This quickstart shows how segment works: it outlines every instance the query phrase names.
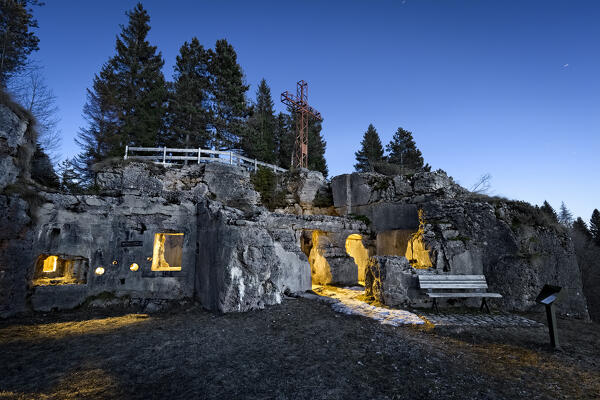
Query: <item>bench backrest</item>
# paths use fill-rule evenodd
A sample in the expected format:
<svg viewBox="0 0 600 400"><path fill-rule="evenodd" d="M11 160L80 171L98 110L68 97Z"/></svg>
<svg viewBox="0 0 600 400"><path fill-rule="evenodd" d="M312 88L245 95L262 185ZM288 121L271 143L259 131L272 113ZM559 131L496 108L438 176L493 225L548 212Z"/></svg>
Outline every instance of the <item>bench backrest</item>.
<svg viewBox="0 0 600 400"><path fill-rule="evenodd" d="M419 275L419 284L422 289L487 289L488 287L485 276L483 275L446 275L428 274L426 275Z"/></svg>

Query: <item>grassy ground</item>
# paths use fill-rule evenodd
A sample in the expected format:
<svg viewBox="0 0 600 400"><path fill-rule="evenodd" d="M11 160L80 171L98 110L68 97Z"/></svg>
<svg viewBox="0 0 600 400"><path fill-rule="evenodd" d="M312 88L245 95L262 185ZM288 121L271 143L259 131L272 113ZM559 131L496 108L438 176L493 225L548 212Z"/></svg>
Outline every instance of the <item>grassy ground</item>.
<svg viewBox="0 0 600 400"><path fill-rule="evenodd" d="M561 320L559 326L564 352L555 353L546 345L548 338L545 330L528 328L492 328L430 329L385 326L367 318L337 314L326 304L305 299L292 299L264 310L240 314L215 315L194 307L152 315L132 314L117 310L97 312L84 311L0 320L0 398L70 399L91 398L266 399L360 399L569 398L597 398L600 393L600 325L573 320Z"/></svg>

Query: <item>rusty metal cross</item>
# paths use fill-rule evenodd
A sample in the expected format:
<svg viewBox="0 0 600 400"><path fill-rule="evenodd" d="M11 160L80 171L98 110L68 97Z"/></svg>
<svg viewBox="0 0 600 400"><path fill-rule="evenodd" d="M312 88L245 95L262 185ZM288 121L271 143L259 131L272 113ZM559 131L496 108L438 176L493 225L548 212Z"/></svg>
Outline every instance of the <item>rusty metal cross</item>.
<svg viewBox="0 0 600 400"><path fill-rule="evenodd" d="M291 166L294 168L307 168L308 162L308 124L310 116L322 122L321 114L310 106L307 101L308 85L305 81L301 80L297 82L297 91L296 95L286 91L281 94L281 101L292 109L296 114L296 136Z"/></svg>

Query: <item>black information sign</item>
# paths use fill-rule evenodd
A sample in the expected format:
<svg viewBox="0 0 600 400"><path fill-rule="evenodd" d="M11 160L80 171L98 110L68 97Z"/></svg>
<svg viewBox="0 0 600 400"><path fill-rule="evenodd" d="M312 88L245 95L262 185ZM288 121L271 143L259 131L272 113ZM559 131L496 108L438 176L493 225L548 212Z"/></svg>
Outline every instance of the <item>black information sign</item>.
<svg viewBox="0 0 600 400"><path fill-rule="evenodd" d="M121 247L138 247L143 246L143 241L122 241L121 243Z"/></svg>

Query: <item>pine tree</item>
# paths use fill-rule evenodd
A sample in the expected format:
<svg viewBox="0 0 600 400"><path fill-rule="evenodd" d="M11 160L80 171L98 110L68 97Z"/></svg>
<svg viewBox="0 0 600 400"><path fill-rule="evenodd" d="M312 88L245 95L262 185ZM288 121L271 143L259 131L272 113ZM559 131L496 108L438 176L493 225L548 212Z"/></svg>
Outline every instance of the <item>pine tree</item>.
<svg viewBox="0 0 600 400"><path fill-rule="evenodd" d="M572 229L575 231L580 233L585 237L588 239L591 239L591 234L586 224L581 217L579 217L573 222Z"/></svg>
<svg viewBox="0 0 600 400"><path fill-rule="evenodd" d="M248 121L247 128L242 139L241 147L244 153L247 157L254 158L264 162L273 163L276 161L276 142L275 138L276 124L274 113L274 104L271 95L270 89L267 84L265 79L262 79L259 85L256 96L256 103L252 108L252 113Z"/></svg>
<svg viewBox="0 0 600 400"><path fill-rule="evenodd" d="M392 139L386 148L389 153L388 157L388 161L393 164L399 165L403 173L415 172L423 169L424 165L424 161L421 152L417 147L411 132L407 131L402 128L398 128Z"/></svg>
<svg viewBox="0 0 600 400"><path fill-rule="evenodd" d="M150 16L139 2L134 9L126 14L129 18L129 23L117 38L116 45L117 54L110 60L109 64L113 71L115 94L115 110L119 119L118 140L109 150L109 156L122 156L125 145L151 147L157 144L158 134L162 129L163 119L167 94L165 82L161 69L164 63L160 52L156 53L157 48L150 45L146 38L150 29L149 23Z"/></svg>
<svg viewBox="0 0 600 400"><path fill-rule="evenodd" d="M321 172L326 178L328 175L328 169L325 157L326 146L326 142L321 134L322 126L322 122L311 118L308 124L308 169Z"/></svg>
<svg viewBox="0 0 600 400"><path fill-rule="evenodd" d="M249 87L243 83L244 77L243 72L237 61L237 55L233 47L224 38L216 42L214 54L210 63L210 71L213 77L212 93L213 97L213 126L214 130L212 139L213 147L220 150L234 149L239 146L240 138L243 132L248 110L246 99L246 93Z"/></svg>
<svg viewBox="0 0 600 400"><path fill-rule="evenodd" d="M31 178L35 181L45 186L53 188L59 188L59 180L57 175L48 156L38 142L31 160Z"/></svg>
<svg viewBox="0 0 600 400"><path fill-rule="evenodd" d="M88 124L87 128L81 128L76 141L82 147L82 151L73 162L86 184L90 184L93 177L91 165L108 157L122 157L126 145L150 147L158 144L158 133L162 130L167 92L165 82L161 70L163 63L160 53L156 54L156 47L150 45L146 39L149 29L149 16L139 2L134 9L126 14L129 18L129 23L116 39L116 55L103 65L100 73L95 76L92 89L87 91L87 101L84 107L83 114Z"/></svg>
<svg viewBox="0 0 600 400"><path fill-rule="evenodd" d="M558 223L558 216L556 212L550 204L546 201L544 201L543 205L539 209L543 212L550 218L551 222Z"/></svg>
<svg viewBox="0 0 600 400"><path fill-rule="evenodd" d="M211 119L210 104L210 92L211 78L209 72L209 61L212 53L211 49L206 51L195 36L190 43L186 42L181 47L174 68L174 81L170 92L167 118L168 124L166 137L161 140L162 144L173 147L195 148L199 147L208 148L210 137L208 127Z"/></svg>
<svg viewBox="0 0 600 400"><path fill-rule="evenodd" d="M20 71L25 65L30 54L35 51L39 50L38 44L40 39L30 29L38 27L37 21L33 18L33 11L30 6L35 5L44 5L36 0L0 0L0 87L6 87L8 79L14 74Z"/></svg>
<svg viewBox="0 0 600 400"><path fill-rule="evenodd" d="M572 227L571 226L573 222L573 216L571 212L569 211L564 202L561 202L561 205L558 217L558 222L564 226L568 227Z"/></svg>
<svg viewBox="0 0 600 400"><path fill-rule="evenodd" d="M68 193L77 193L81 192L82 188L80 184L80 180L76 169L71 160L67 159L62 162L59 165L60 180L62 190Z"/></svg>
<svg viewBox="0 0 600 400"><path fill-rule="evenodd" d="M592 236L593 241L598 245L600 246L600 212L598 209L594 209L594 210L591 217L589 225L589 230Z"/></svg>
<svg viewBox="0 0 600 400"><path fill-rule="evenodd" d="M276 161L277 165L288 170L290 168L290 164L293 151L294 141L294 135L292 127L292 119L290 115L280 112L276 118L275 139L276 155L277 153Z"/></svg>
<svg viewBox="0 0 600 400"><path fill-rule="evenodd" d="M374 172L374 164L384 160L384 152L380 138L377 132L372 124L370 124L367 130L364 134L361 144L361 150L355 152L355 155L357 162L354 166L355 170L359 172Z"/></svg>
<svg viewBox="0 0 600 400"><path fill-rule="evenodd" d="M92 90L87 89L87 100L83 109L83 114L88 126L80 128L75 141L83 150L71 161L80 176L83 186L91 185L94 180L92 165L101 161L108 157L111 149L118 146L120 138L118 133L119 123L115 106L115 88L111 84L115 79L111 68L105 63L100 73L94 77Z"/></svg>

